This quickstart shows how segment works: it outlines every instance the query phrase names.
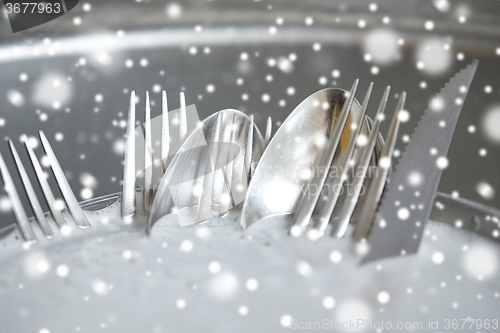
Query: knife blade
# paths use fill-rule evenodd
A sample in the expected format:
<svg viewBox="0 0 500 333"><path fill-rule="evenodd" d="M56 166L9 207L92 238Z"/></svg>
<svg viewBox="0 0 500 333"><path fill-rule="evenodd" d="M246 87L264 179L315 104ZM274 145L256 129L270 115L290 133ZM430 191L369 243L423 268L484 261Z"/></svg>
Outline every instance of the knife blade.
<svg viewBox="0 0 500 333"><path fill-rule="evenodd" d="M369 248L361 263L365 263L396 256L413 254L417 252L422 238L423 231L430 214L436 194L442 171L448 164L446 157L459 116L466 96L477 68L478 61L474 60L470 65L462 70L452 78L432 101L414 131L381 201L379 208L372 223L372 229L366 240Z"/></svg>

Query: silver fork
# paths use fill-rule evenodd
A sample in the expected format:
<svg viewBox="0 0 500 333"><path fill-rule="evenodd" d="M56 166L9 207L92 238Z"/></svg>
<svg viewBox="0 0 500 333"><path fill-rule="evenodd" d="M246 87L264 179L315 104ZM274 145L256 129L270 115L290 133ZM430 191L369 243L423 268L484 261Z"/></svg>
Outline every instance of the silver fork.
<svg viewBox="0 0 500 333"><path fill-rule="evenodd" d="M77 226L84 229L90 227L90 225L71 188L57 159L51 146L44 133L40 130L39 134L42 145L48 158L57 184L62 194L68 208ZM19 229L24 240L29 243L34 243L37 239L22 204L9 171L1 154L0 155L0 171ZM45 217L43 210L34 190L31 182L13 142L9 138L8 143L25 191L30 203L37 222L46 238L52 238L54 235ZM67 225L60 211L56 206L56 201L39 161L29 143L25 135L22 137L33 168L47 204L54 220L61 232Z"/></svg>
<svg viewBox="0 0 500 333"><path fill-rule="evenodd" d="M293 236L299 236L307 227L312 219L313 212L320 199L322 191L316 191L312 195L310 189L315 188L323 188L327 179L327 174L339 144L357 88L358 80L356 80L349 93L349 98L344 105L335 124L328 142L327 148L318 165L323 172L313 177L307 185L301 200L296 208L294 219L290 232ZM391 88L387 86L379 105L375 119L357 166L361 168L361 172L354 172L353 186L354 192L348 192L346 199L339 208L339 219L333 221L333 236L342 237L345 233L359 199L368 168L379 133L380 126L385 117L384 113ZM361 116L358 122L354 127L354 132L349 140L344 158L340 163L341 174L333 180L333 191L322 198L324 204L319 213L318 221L310 234L311 239L323 236L330 221L338 200L350 166L352 162L352 155L356 147L373 88L373 82L368 89L363 102ZM363 216L368 216L380 200L383 187L387 180L387 174L388 168L380 168L383 170L379 176L372 179L369 188L369 195L363 204L362 211ZM399 127L399 113L403 108L407 93L403 92L400 96L398 104L391 123L384 149L382 153L384 163L391 159L394 148Z"/></svg>
<svg viewBox="0 0 500 333"><path fill-rule="evenodd" d="M121 207L122 217L128 217L134 215L136 211L135 193L136 181L136 166L135 123L136 119L135 100L135 91L132 91L130 96L129 111L127 121L123 176ZM149 92L146 93L144 120L144 189L143 193L144 211L148 211L154 197L154 189L152 167L153 165L151 119L151 107L149 97ZM169 112L167 96L166 91L162 91L161 134L160 146L161 154L161 166L162 174L166 171L170 149ZM181 91L180 96L179 129L179 143L182 143L187 133L187 117L185 93Z"/></svg>

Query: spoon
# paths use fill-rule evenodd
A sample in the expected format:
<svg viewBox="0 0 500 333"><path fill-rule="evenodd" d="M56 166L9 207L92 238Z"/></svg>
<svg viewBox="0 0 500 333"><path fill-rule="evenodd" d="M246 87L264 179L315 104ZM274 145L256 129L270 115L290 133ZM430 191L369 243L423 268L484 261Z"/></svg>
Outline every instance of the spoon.
<svg viewBox="0 0 500 333"><path fill-rule="evenodd" d="M240 223L244 229L259 221L268 217L296 213L294 226L290 232L296 236L300 235L310 221L312 214L322 210L325 184L331 184L334 178L330 176L328 170L339 169L347 153L348 144L357 132L352 125L361 124L360 134L368 136L369 130L369 121L359 121L363 114L360 104L354 97L358 81L356 79L350 92L340 89L332 88L319 91L308 97L294 109L270 141L253 175L244 203ZM359 162L360 149L355 149L351 159ZM381 137L378 136L374 159L379 155Z"/></svg>
<svg viewBox="0 0 500 333"><path fill-rule="evenodd" d="M185 226L206 221L215 216L223 214L239 204L244 200L251 172L252 164L258 162L264 149L264 138L253 122L253 116L249 116L237 110L226 109L212 115L206 119L188 135L172 159L168 166L159 186L151 208L147 229L148 234L153 225L164 216L176 212L179 224Z"/></svg>

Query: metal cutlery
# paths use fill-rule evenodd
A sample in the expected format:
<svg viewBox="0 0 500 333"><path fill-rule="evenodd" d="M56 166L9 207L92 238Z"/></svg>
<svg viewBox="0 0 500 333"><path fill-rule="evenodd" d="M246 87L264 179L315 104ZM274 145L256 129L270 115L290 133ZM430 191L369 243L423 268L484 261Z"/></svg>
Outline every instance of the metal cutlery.
<svg viewBox="0 0 500 333"><path fill-rule="evenodd" d="M131 91L130 97L125 138L125 144L123 178L121 204L121 211L122 217L129 217L135 214L136 210L136 185L137 173L143 172L144 179L143 202L144 205L143 210L147 212L151 206L155 190L154 188L155 184L153 177L153 168L154 160L153 155L151 113L149 96L149 92L146 93L144 120L143 144L144 144L143 150L144 154L143 161L143 167L139 171L137 157L138 148L136 144L136 100L135 91ZM169 153L173 151L170 146L173 145L171 136L167 95L163 90L162 95L161 115L160 151L160 161L162 174L166 171L169 161ZM186 101L184 92L181 92L178 124L178 140L180 145L183 142L188 130Z"/></svg>
<svg viewBox="0 0 500 333"><path fill-rule="evenodd" d="M369 252L363 260L367 262L392 256L416 253L424 227L429 217L442 170L447 164L446 156L461 109L478 64L474 62L454 77L435 98L419 123L390 183L386 186L399 125L399 115L404 106L406 94L401 93L387 136L387 141L381 150L375 148L380 125L385 118L384 114L390 89L386 88L368 136L360 134L372 89L370 84L360 110L354 96L358 83L356 79L349 93L343 92L343 98L327 99L333 90L325 90L314 94L299 105L285 121L269 144L261 159L249 187L241 215L241 226L245 228L262 219L276 215L293 214L293 223L289 233L294 236L300 236L313 220L315 226L308 231L310 238L316 239L324 234L328 225L332 223L332 234L337 237L345 236L349 223L355 222L354 240L368 243ZM344 194L344 200L340 201L341 189L347 187L347 170L361 168L360 172L354 172L351 180L354 190ZM377 153L376 176L371 178L368 173L370 161ZM293 171L284 176L278 170L287 165L294 165ZM340 173L330 177L329 172L340 167ZM347 121L351 115L358 115L357 121ZM358 158L353 156L356 148L362 150ZM361 190L365 186L368 190L361 199ZM386 195L382 197L385 186ZM342 147L342 138L346 141ZM321 127L322 122L328 125Z"/></svg>
<svg viewBox="0 0 500 333"><path fill-rule="evenodd" d="M124 157L123 184L121 199L121 217L128 217L134 215L136 211L136 165L135 92L131 92L126 133L126 145ZM66 178L51 146L44 133L39 132L41 142L60 190L68 208L77 226L83 229L91 227ZM36 242L36 236L29 222L29 218L24 209L9 171L1 155L0 156L0 170L18 227L24 240L30 243ZM48 238L52 238L53 234L30 180L13 142L8 140L9 147L36 219L43 233ZM153 194L153 189L151 129L151 122L149 93L147 93L145 106L144 129L144 176L145 189L143 190L144 200L144 210L147 211L152 202ZM23 140L33 168L52 217L58 228L62 230L68 226L56 204L56 199L49 185L44 172L38 159L29 143L27 138L23 135ZM168 159L171 138L169 134L169 118L166 92L162 91L162 98L161 169L166 170ZM185 95L181 92L180 97L179 122L179 142L182 142L187 132L187 121Z"/></svg>
<svg viewBox="0 0 500 333"><path fill-rule="evenodd" d="M159 219L175 211L179 218L180 225L184 226L205 221L214 216L223 214L243 201L251 174L253 165L258 162L265 147L265 139L254 124L253 116L248 116L237 110L228 109L217 112L206 119L188 135L173 157L157 190L147 225L148 233ZM270 134L269 124L266 133Z"/></svg>
<svg viewBox="0 0 500 333"><path fill-rule="evenodd" d="M466 95L477 67L476 61L451 79L432 103L416 129L394 175L388 178L399 125L399 115L404 106L406 94L401 93L384 143L379 132L391 88L386 87L373 122L366 114L373 88L370 83L361 106L356 99L357 79L349 92L339 89L326 89L309 96L292 112L272 138L272 118L268 118L264 137L254 124L253 116L248 116L236 110L222 110L210 116L188 133L185 97L181 92L178 124L179 148L172 146L166 91L162 93L162 109L160 151L161 182L156 187L152 170L154 163L150 101L146 93L144 120L144 171L143 205L141 211L148 215L147 232L165 215L178 212L181 227L202 222L226 213L243 202L240 223L243 229L262 219L278 215L294 214L290 233L297 237L309 228L309 237L316 239L324 235L330 223L334 237L345 236L349 224L355 222L354 241L368 243L371 250L364 260L370 261L400 254L409 254L417 251L423 228L429 217L447 151ZM121 209L122 218L136 214L137 156L135 94L131 92L127 125ZM45 135L40 131L40 139L68 209L78 227L87 229L90 225L69 184ZM22 238L28 242L35 242L36 238L4 160L0 154L0 170ZM54 236L14 144L9 139L9 146L37 222L47 239ZM23 137L27 152L53 219L61 230L67 226L35 153ZM372 166L377 174L369 173Z"/></svg>
<svg viewBox="0 0 500 333"><path fill-rule="evenodd" d="M161 137L160 141L161 184L157 185L153 178L154 153L152 136L160 133L154 133L151 118L151 111L148 91L145 99L144 130L135 127L136 113L135 106L136 98L134 90L130 95L129 110L127 123L122 194L121 205L122 217L129 217L135 214L137 210L135 189L138 174L142 174L144 179L142 209L147 215L152 208L149 229L159 217L170 213L171 206L167 203L153 204L158 196L168 201L165 191L170 191L171 186L180 184L170 177L185 179L191 177L189 181L197 179L195 187L201 189L199 199L196 205L199 209L193 220L198 222L206 220L211 216L214 197L206 194L216 191L218 201L220 196L231 196L231 203L220 203L219 210L225 211L243 199L249 178L265 146L265 140L270 141L272 129L272 118L268 118L265 139L253 124L253 116L249 117L236 110L223 110L206 119L201 125L188 133L187 110L184 93L180 92L180 107L178 117L178 148L172 141L170 126L171 126L166 92L162 91ZM193 159L199 162L196 168L176 170L179 166L184 166L183 158ZM236 195L227 185L236 180L240 183L244 182L244 190ZM143 167L138 165L138 143L144 146ZM241 162L235 149L223 144L225 142L242 148ZM198 150L186 152L190 149L197 148L201 141L206 145L208 151ZM218 168L214 169L216 163L224 168L223 178L217 175ZM185 188L182 196L191 196L192 188ZM221 189L230 193L218 193ZM221 117L215 122L215 117ZM143 143L137 140L143 138ZM254 138L254 129L257 134ZM179 172L184 174L179 177Z"/></svg>
<svg viewBox="0 0 500 333"><path fill-rule="evenodd" d="M374 124L370 131L370 135L367 140L367 143L363 150L359 163L361 170L354 174L354 180L353 184L354 192L348 193L347 198L344 204L340 209L339 218L334 225L333 234L338 237L342 237L345 233L359 199L362 186L367 173L371 157L375 144L376 137L379 131L381 123L384 119L384 112L391 87L387 87L381 101L376 115ZM396 125L390 129L397 132L399 125L399 114L405 103L406 93L402 91L392 122ZM385 185L387 177L387 173L381 173L371 179L371 182L378 182ZM392 152L395 144L395 139L385 143L384 149ZM320 215L320 221L322 217L326 220L333 209L333 204L325 214ZM373 204L370 200L377 200L380 198L374 197L367 200L362 204L368 206ZM389 132L387 135L395 137L394 133ZM369 98L367 95L366 104Z"/></svg>
<svg viewBox="0 0 500 333"><path fill-rule="evenodd" d="M364 263L393 256L413 254L417 252L425 225L429 217L437 190L442 171L448 164L446 157L461 110L478 65L478 61L474 60L471 64L453 77L433 100L415 129L388 187L375 216L373 206L366 206L354 234L356 241L366 239L370 250L364 258ZM374 192L379 190L375 185Z"/></svg>
<svg viewBox="0 0 500 333"><path fill-rule="evenodd" d="M33 212L38 223L44 235L48 238L52 238L53 234L48 224L44 213L40 203L37 197L28 175L21 160L19 155L12 141L13 140L8 139L8 143L15 162L16 166L24 187L25 191L31 205ZM26 143L26 139L27 140L25 136L23 138Z"/></svg>
<svg viewBox="0 0 500 333"><path fill-rule="evenodd" d="M374 123L365 115L372 89L371 84L361 107L354 97L358 83L357 79L349 92L339 89L325 89L312 95L299 104L278 130L267 147L256 169L248 190L241 217L241 226L246 228L259 220L272 216L294 214L294 222L290 231L292 235L299 236L309 224L313 215L321 215L312 234L316 238L322 236L330 220L337 201L342 198L342 206L350 208L345 212L341 211L344 217L352 215L354 209L348 201L358 202L359 192L351 196L341 192L349 170L355 170L359 167L366 170L371 163L376 166L383 144L378 130L382 116L377 116ZM358 186L371 178L365 176L352 176ZM389 91L387 89L380 106L379 115L383 112ZM363 146L360 138L364 138Z"/></svg>
<svg viewBox="0 0 500 333"><path fill-rule="evenodd" d="M359 80L356 80L353 85L348 95L348 99L344 104L340 112L337 117L333 122L333 126L326 142L325 149L317 165L313 165L313 173L305 187L298 205L295 212L294 223L294 227L292 227L291 233L296 236L300 235L309 222L315 206L321 194L317 189L322 189L328 175L329 169L340 142L341 137L354 99L354 95L358 85ZM345 157L350 158L348 151ZM365 117L363 110L361 118ZM315 193L310 193L313 188ZM317 168L318 174L314 171Z"/></svg>
<svg viewBox="0 0 500 333"><path fill-rule="evenodd" d="M123 218L134 215L136 210L135 189L136 179L135 146L135 91L132 91L130 97L125 138L125 146L123 168L122 186L121 207L121 214Z"/></svg>
<svg viewBox="0 0 500 333"><path fill-rule="evenodd" d="M91 227L71 188L54 153L52 148L44 133L41 130L39 133L42 145L47 156L56 181L65 201L69 211L78 227L83 229ZM37 239L20 199L9 171L0 153L0 171L5 187L7 193L11 202L13 212L22 237L27 243L34 243ZM36 219L45 237L50 238L54 235L48 223L45 215L23 164L13 142L9 138L8 143L19 174ZM56 206L56 200L48 183L44 172L33 150L30 146L26 136L22 136L23 140L29 156L36 176L55 223L62 232L65 233L64 229L67 225L60 211Z"/></svg>

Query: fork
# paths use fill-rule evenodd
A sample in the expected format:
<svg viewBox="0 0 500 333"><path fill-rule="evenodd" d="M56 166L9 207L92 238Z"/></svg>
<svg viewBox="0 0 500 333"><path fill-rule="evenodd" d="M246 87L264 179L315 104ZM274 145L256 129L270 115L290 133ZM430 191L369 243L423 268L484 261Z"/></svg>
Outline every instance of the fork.
<svg viewBox="0 0 500 333"><path fill-rule="evenodd" d="M136 186L136 161L135 126L136 116L135 102L136 96L134 90L130 95L129 109L126 128L122 192L121 199L121 214L123 218L133 216L136 212L135 188ZM153 162L152 134L151 125L151 108L149 95L149 91L146 92L144 119L144 171L143 210L148 213L154 197L153 176L152 170ZM165 90L162 90L161 118L161 138L160 142L161 166L161 173L164 174L168 165L168 161L170 150L169 112L167 94ZM187 117L185 93L180 91L179 130L179 143L183 142L187 133Z"/></svg>
<svg viewBox="0 0 500 333"><path fill-rule="evenodd" d="M122 194L122 217L132 216L135 212L135 184L136 180L135 167L135 92L132 90L130 97L129 111L127 124L126 145L124 160L124 171ZM50 144L43 132L39 131L41 142L50 163L57 184L62 194L68 208L77 226L83 229L91 227L69 184ZM35 243L37 238L30 224L28 216L23 206L11 175L0 153L0 171L12 208L18 226L25 243ZM17 150L12 140L8 139L8 144L14 160L26 194L37 222L46 238L53 238L54 234L48 223L41 205L36 195L35 191ZM68 226L56 204L56 200L38 159L25 134L20 138L23 141L38 182L53 219L60 230L64 233ZM147 211L153 198L153 189L151 127L151 122L149 92L146 92L146 99L144 120L145 152L144 158L145 164L144 210ZM163 174L168 166L170 143L167 93L162 91L162 122L161 145L161 167ZM180 97L179 142L183 141L187 133L187 121L185 95L182 91Z"/></svg>
<svg viewBox="0 0 500 333"><path fill-rule="evenodd" d="M367 196L361 197L361 189L366 178L371 182L369 188L378 188L387 182L387 172L381 172L380 177L368 177L366 172L372 160L376 162L380 148L374 157L374 148L380 137L379 131L390 92L390 87L386 88L379 105L376 117L372 124L366 113L373 88L373 83L367 88L362 107L354 100L359 80L355 80L349 92L334 88L321 90L309 96L295 108L271 140L258 166L249 187L241 215L241 224L244 229L260 220L272 215L294 214L290 234L299 237L313 221L317 222L309 232L309 237L316 238L323 236L328 225L332 221L335 236L340 237L344 235L356 207L373 207L380 198L378 191L367 200ZM391 158L399 126L399 114L403 107L406 95L403 91L400 97L384 149L385 160ZM342 197L343 201L339 200L348 172L358 167L362 172L353 172L354 191ZM340 175L328 177L332 168L340 168ZM332 219L334 210L341 216L338 220ZM315 212L319 215L318 219L312 217ZM281 172L290 166L290 172ZM267 197L261 193L270 193ZM360 148L354 155L356 147Z"/></svg>
<svg viewBox="0 0 500 333"><path fill-rule="evenodd" d="M313 177L307 185L302 198L297 207L293 224L289 232L294 236L299 236L306 228L312 219L312 214L322 192L317 190L312 196L311 191L312 185L322 189L327 179L327 171L332 163L336 151L356 92L359 80L356 80L349 93L349 99L344 105L327 144L327 149L320 160L319 168L326 171L318 176ZM345 201L338 207L339 213L339 218L333 221L333 236L340 237L345 235L347 228L360 197L361 191L374 150L381 124L385 117L384 115L391 87L387 86L378 107L374 122L370 129L369 134L358 162L358 168L362 168L360 172L354 172L353 186L354 192L348 191ZM373 89L373 82L368 88L363 101L361 115L358 122L354 127L354 132L349 140L344 157L340 163L341 174L333 179L333 190L322 198L324 204L320 211L316 224L310 232L309 237L315 239L323 236L332 217L333 212L337 205L350 166L354 165L352 157L356 145L361 146L359 142L361 126L366 117L366 113ZM392 119L387 138L382 154L382 165L391 160L399 127L399 113L404 107L406 93L402 92ZM362 207L362 215L367 216L372 208L376 206L380 199L383 187L386 182L389 168L386 164L382 169L381 174L371 180L369 187L369 195Z"/></svg>
<svg viewBox="0 0 500 333"><path fill-rule="evenodd" d="M91 227L81 208L67 180L51 146L44 133L39 131L41 142L50 163L57 184L63 196L69 211L78 227L83 229ZM37 239L24 209L10 173L1 154L0 155L0 171L12 208L18 226L21 234L25 242L30 243L35 243ZM47 221L40 203L35 193L33 186L12 140L8 139L8 144L14 160L25 191L29 201L37 222L46 238L52 238L54 235ZM68 226L56 204L56 200L48 182L38 159L29 143L27 138L24 134L22 138L31 162L34 171L51 214L57 226L63 234Z"/></svg>

